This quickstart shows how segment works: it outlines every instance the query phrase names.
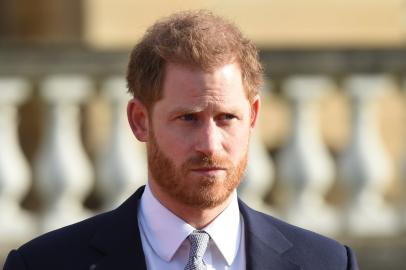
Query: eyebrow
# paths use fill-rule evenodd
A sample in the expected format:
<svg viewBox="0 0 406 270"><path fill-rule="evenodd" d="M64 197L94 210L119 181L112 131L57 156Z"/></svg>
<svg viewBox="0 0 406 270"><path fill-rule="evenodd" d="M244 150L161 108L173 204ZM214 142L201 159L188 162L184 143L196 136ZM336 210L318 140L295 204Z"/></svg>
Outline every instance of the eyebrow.
<svg viewBox="0 0 406 270"><path fill-rule="evenodd" d="M205 110L198 106L194 106L190 107L178 107L169 112L169 117L178 116L176 115L192 114L202 112L203 110ZM231 106L228 108L223 108L220 110L214 110L217 111L222 111L226 113L234 114L238 114L239 110L235 106Z"/></svg>
<svg viewBox="0 0 406 270"><path fill-rule="evenodd" d="M190 114L197 113L201 111L202 111L202 109L197 107L177 107L170 111L168 115L171 117L172 116L186 114Z"/></svg>

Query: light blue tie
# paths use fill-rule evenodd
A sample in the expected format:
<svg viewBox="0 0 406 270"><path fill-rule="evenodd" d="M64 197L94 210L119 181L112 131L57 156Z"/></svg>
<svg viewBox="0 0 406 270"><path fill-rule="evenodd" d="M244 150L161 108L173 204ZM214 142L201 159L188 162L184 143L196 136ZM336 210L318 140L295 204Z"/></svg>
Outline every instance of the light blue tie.
<svg viewBox="0 0 406 270"><path fill-rule="evenodd" d="M185 270L205 270L206 266L204 262L203 261L203 256L207 248L210 237L205 231L195 230L188 237L189 242L190 240L191 246L188 261L184 269Z"/></svg>

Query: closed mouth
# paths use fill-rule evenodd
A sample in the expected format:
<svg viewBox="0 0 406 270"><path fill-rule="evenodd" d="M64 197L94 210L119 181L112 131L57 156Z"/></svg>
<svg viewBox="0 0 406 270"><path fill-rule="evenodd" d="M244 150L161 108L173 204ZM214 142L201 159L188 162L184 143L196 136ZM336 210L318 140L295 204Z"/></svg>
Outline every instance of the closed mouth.
<svg viewBox="0 0 406 270"><path fill-rule="evenodd" d="M225 168L221 167L200 167L191 169L193 171L213 171L222 170L226 170Z"/></svg>

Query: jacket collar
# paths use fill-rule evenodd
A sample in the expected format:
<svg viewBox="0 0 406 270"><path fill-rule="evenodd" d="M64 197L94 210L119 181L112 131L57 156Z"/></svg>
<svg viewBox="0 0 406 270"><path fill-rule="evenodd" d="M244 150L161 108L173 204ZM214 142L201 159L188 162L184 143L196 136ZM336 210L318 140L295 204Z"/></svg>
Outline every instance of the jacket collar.
<svg viewBox="0 0 406 270"><path fill-rule="evenodd" d="M272 223L273 218L258 212L250 208L240 200L239 201L240 211L244 219L245 233L247 270L273 269L278 270L299 270L302 268L293 262L288 253L293 249L293 245Z"/></svg>
<svg viewBox="0 0 406 270"><path fill-rule="evenodd" d="M112 211L107 214L109 219L95 234L90 245L104 255L102 259L96 263L96 267L90 268L99 270L116 269L146 269L145 257L143 251L137 217L138 208L143 191L145 187L141 187L117 209ZM289 250L293 249L293 244L269 221L269 217L255 211L239 200L239 207L244 220L246 252L247 270L260 270L264 269L287 270L301 270L299 266L293 263L289 256Z"/></svg>
<svg viewBox="0 0 406 270"><path fill-rule="evenodd" d="M110 269L146 269L145 257L144 254L138 226L137 213L141 196L144 190L144 186L141 187L121 205L116 209L106 214L108 217L108 221L104 222L102 227L96 232L91 242L91 246L98 250L103 255L102 259L95 264L96 267L92 266L89 269L105 270Z"/></svg>

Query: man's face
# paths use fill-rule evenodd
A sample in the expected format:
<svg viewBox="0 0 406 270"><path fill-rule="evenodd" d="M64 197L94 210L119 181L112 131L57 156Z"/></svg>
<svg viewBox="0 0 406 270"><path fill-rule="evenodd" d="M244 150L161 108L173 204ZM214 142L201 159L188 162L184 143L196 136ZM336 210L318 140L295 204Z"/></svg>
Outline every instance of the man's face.
<svg viewBox="0 0 406 270"><path fill-rule="evenodd" d="M240 69L237 64L229 64L216 68L210 72L206 72L200 69L170 63L166 66L162 99L156 102L149 117L149 130L147 146L148 152L148 160L150 180L167 196L178 203L201 209L214 207L224 202L239 184L246 166L250 130L254 126L259 105L258 98L249 103L243 87Z"/></svg>

